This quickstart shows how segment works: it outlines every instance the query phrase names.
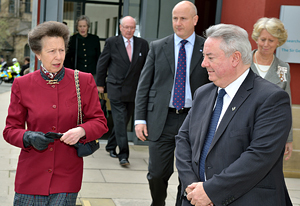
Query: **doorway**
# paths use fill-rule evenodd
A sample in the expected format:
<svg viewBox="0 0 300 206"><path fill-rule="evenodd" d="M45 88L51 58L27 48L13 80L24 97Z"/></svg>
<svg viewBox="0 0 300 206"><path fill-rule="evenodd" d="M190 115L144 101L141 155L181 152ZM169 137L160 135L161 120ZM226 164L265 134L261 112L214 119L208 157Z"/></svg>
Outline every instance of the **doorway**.
<svg viewBox="0 0 300 206"><path fill-rule="evenodd" d="M123 0L98 1L88 1L88 3L84 0L79 1L73 0L74 1L65 0L64 3L63 17L63 21L67 24L70 30L71 35L77 32L76 25L76 19L81 15L85 15L89 17L91 24L90 23L89 33L97 35L100 39L101 48L103 49L106 38L111 36L118 35L119 31L118 30L118 19L122 16L123 4Z"/></svg>
<svg viewBox="0 0 300 206"><path fill-rule="evenodd" d="M216 24L216 20L217 4L218 0L195 0L195 6L197 7L199 19L197 24L195 28L195 33L201 36L203 36L203 34L207 28L208 28L212 25L214 25Z"/></svg>

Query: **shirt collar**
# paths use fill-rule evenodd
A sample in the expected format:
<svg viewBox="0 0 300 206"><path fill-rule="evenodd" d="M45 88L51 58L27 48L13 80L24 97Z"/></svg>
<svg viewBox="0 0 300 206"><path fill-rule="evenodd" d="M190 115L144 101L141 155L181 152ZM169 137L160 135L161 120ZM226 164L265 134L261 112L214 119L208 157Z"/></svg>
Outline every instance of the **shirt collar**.
<svg viewBox="0 0 300 206"><path fill-rule="evenodd" d="M127 41L129 40L123 36L122 35L124 42L125 43L129 43ZM132 41L133 43L133 37L132 37L129 39L131 43Z"/></svg>
<svg viewBox="0 0 300 206"><path fill-rule="evenodd" d="M226 87L225 90L228 96L232 99L233 99L233 98L240 87L242 83L243 83L249 72L249 67L244 73L233 82ZM220 87L219 90L221 89Z"/></svg>
<svg viewBox="0 0 300 206"><path fill-rule="evenodd" d="M195 32L192 32L194 33L185 40L189 40L187 41L192 44L193 45L194 45L195 39ZM174 33L174 39L175 45L181 44L180 43L181 40L184 40L175 34L177 33Z"/></svg>

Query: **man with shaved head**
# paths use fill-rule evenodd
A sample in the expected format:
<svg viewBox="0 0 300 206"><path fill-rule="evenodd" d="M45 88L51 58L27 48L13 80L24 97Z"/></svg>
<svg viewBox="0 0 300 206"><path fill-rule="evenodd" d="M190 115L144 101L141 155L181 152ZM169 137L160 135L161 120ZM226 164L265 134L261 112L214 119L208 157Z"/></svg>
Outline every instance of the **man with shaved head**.
<svg viewBox="0 0 300 206"><path fill-rule="evenodd" d="M149 52L139 80L135 104L135 129L137 137L142 141L149 140L149 164L147 178L149 183L152 199L152 206L164 206L167 193L168 181L173 172L174 162L175 137L191 106L194 91L199 87L209 82L207 72L201 65L203 58L202 50L205 39L195 34L194 28L198 21L197 10L194 4L188 1L180 1L173 9L172 14L172 18L174 34L173 34L162 39L151 42ZM176 205L181 205L180 185L177 196Z"/></svg>

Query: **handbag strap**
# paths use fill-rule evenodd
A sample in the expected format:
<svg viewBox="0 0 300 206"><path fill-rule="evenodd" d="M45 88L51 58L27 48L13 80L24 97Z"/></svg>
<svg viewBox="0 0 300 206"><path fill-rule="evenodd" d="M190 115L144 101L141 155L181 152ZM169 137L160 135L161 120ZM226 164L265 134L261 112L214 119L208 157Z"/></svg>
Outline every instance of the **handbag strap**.
<svg viewBox="0 0 300 206"><path fill-rule="evenodd" d="M82 124L82 111L81 98L80 91L79 78L78 73L79 75L79 70L75 70L74 73L75 83L77 96L78 104L78 112L77 125Z"/></svg>
<svg viewBox="0 0 300 206"><path fill-rule="evenodd" d="M78 37L76 34L76 40L75 53L74 65L74 69L77 69L77 57L78 43Z"/></svg>

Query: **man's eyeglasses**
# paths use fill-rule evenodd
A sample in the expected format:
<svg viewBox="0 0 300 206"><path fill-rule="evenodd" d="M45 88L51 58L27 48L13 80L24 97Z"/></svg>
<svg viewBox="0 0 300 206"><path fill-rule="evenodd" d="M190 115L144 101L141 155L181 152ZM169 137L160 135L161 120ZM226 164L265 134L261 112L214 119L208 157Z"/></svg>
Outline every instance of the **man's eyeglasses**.
<svg viewBox="0 0 300 206"><path fill-rule="evenodd" d="M122 27L126 30L130 30L128 29L133 30L137 27L124 26L122 24Z"/></svg>

